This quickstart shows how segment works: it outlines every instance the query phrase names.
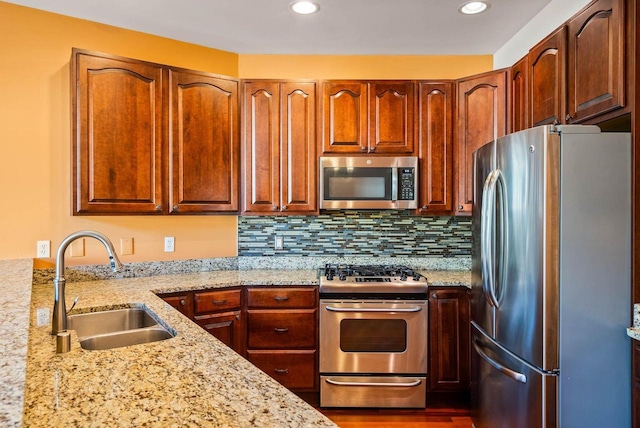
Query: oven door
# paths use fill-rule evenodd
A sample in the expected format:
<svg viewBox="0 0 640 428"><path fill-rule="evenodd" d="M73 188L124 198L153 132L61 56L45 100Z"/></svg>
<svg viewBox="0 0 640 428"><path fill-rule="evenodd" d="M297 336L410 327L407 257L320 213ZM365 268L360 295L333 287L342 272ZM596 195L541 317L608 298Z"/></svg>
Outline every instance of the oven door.
<svg viewBox="0 0 640 428"><path fill-rule="evenodd" d="M354 374L427 374L427 302L423 300L386 302L380 301L343 301L322 299L320 303L320 347L319 368L321 373Z"/></svg>

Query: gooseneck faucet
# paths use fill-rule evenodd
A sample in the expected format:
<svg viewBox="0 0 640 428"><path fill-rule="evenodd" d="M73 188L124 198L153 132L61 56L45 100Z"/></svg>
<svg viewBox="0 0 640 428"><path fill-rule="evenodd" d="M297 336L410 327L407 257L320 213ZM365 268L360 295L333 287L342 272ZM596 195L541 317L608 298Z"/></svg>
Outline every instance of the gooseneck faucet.
<svg viewBox="0 0 640 428"><path fill-rule="evenodd" d="M105 247L109 256L110 266L114 273L121 270L123 266L117 256L112 243L105 235L96 231L85 230L87 231L78 231L71 234L64 239L60 244L57 251L55 275L54 280L54 302L52 322L52 334L55 335L66 332L68 323L65 299L65 287L66 281L64 277L65 266L64 259L65 250L74 240L85 237L98 239Z"/></svg>

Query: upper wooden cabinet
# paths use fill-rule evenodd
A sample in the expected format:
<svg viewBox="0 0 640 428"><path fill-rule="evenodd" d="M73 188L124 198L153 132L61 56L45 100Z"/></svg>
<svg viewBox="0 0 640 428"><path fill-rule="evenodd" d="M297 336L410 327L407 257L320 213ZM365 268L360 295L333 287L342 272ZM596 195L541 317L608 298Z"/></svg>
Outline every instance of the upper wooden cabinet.
<svg viewBox="0 0 640 428"><path fill-rule="evenodd" d="M504 69L492 72L481 74L457 81L457 132L454 157L455 161L456 192L455 211L457 215L471 215L473 204L473 153L477 148L506 134L507 128L507 105L506 101L507 73Z"/></svg>
<svg viewBox="0 0 640 428"><path fill-rule="evenodd" d="M308 214L317 213L317 167L315 127L316 123L316 82L245 81L243 85L244 111L243 117L244 121L243 160L244 167L243 190L244 203L242 212L248 214Z"/></svg>
<svg viewBox="0 0 640 428"><path fill-rule="evenodd" d="M568 102L566 119L567 123L578 123L607 112L625 106L625 0L598 0L585 8L568 22L568 60L567 67L568 89Z"/></svg>
<svg viewBox="0 0 640 428"><path fill-rule="evenodd" d="M453 196L453 111L455 100L454 84L450 82L418 82L418 111L416 125L418 132L419 149L418 153L420 182L419 187L419 214L448 213L452 212Z"/></svg>
<svg viewBox="0 0 640 428"><path fill-rule="evenodd" d="M413 81L323 81L322 86L322 153L372 153L395 154L414 154L414 121L415 85Z"/></svg>
<svg viewBox="0 0 640 428"><path fill-rule="evenodd" d="M510 77L510 132L516 132L530 127L529 105L528 64L528 58L526 55L511 68Z"/></svg>
<svg viewBox="0 0 640 428"><path fill-rule="evenodd" d="M238 89L236 81L206 73L172 68L157 64L74 49L72 59L73 155L73 214L146 214L238 212L238 166L239 160Z"/></svg>
<svg viewBox="0 0 640 428"><path fill-rule="evenodd" d="M531 104L531 115L530 126L535 126L558 123L563 123L566 109L565 104L565 81L566 30L564 26L550 35L530 50L528 57Z"/></svg>
<svg viewBox="0 0 640 428"><path fill-rule="evenodd" d="M226 79L188 70L169 70L170 106L169 114L171 122L170 163L169 212L176 213L237 212L239 207L238 200L239 161L238 98L238 81Z"/></svg>
<svg viewBox="0 0 640 428"><path fill-rule="evenodd" d="M164 74L161 66L130 59L93 54L74 49L72 57L72 99L73 117L72 121L73 143L73 214L151 214L166 211L166 200L163 183L164 137L166 127L162 107L165 103Z"/></svg>

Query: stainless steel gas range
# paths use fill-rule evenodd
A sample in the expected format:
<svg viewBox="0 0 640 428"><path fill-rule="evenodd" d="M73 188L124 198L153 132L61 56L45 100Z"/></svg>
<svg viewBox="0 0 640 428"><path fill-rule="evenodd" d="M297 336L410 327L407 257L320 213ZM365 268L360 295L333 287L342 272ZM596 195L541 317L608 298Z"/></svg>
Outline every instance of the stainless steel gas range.
<svg viewBox="0 0 640 428"><path fill-rule="evenodd" d="M427 351L427 278L406 266L370 266L329 264L319 270L320 294L320 351L319 360L320 382L320 407L394 407L417 408L424 407L426 399Z"/></svg>

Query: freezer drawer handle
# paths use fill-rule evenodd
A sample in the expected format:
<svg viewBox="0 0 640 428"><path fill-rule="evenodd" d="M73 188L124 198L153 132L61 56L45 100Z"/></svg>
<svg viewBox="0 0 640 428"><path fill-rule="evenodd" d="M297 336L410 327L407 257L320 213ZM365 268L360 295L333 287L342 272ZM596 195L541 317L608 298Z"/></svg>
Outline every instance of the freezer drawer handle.
<svg viewBox="0 0 640 428"><path fill-rule="evenodd" d="M398 383L390 382L349 382L337 381L329 379L324 379L327 383L338 386L362 386L385 387L414 387L419 385L423 382L421 380L417 380L412 382L396 382Z"/></svg>
<svg viewBox="0 0 640 428"><path fill-rule="evenodd" d="M473 345L477 353L484 359L492 366L507 376L517 381L522 383L526 383L527 379L525 375L510 369L504 366L492 359L481 349L476 340L474 340Z"/></svg>
<svg viewBox="0 0 640 428"><path fill-rule="evenodd" d="M423 309L420 307L412 307L399 309L381 308L339 308L331 306L326 306L326 310L334 312L361 312L392 313L412 313L419 312Z"/></svg>

